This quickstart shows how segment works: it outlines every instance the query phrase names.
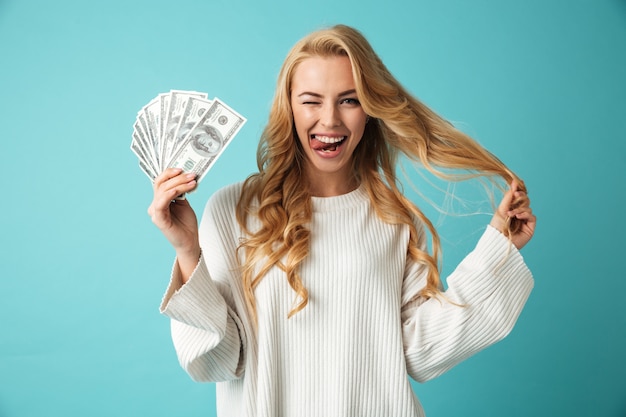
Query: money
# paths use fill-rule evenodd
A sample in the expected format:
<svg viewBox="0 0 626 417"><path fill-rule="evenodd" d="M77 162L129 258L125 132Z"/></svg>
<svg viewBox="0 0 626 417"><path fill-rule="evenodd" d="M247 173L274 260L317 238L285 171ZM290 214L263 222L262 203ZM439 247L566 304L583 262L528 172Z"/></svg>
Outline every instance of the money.
<svg viewBox="0 0 626 417"><path fill-rule="evenodd" d="M203 93L172 90L169 95L168 105L168 109L165 115L165 119L163 123L163 131L161 135L162 142L160 143L161 147L160 157L163 159L160 162L162 167L166 165L174 149L174 135L186 107L187 101L192 97L207 99L207 94Z"/></svg>
<svg viewBox="0 0 626 417"><path fill-rule="evenodd" d="M197 180L200 182L231 140L239 131L245 122L245 119L224 103L215 98L210 106L201 117L184 135L176 153L171 158L168 167L182 168L186 172L192 172L197 174Z"/></svg>
<svg viewBox="0 0 626 417"><path fill-rule="evenodd" d="M197 182L201 181L245 123L246 119L218 98L209 99L206 93L194 91L172 90L167 93L163 93L154 98L138 112L133 128L130 150L138 157L140 169L152 181L167 168L174 167L181 168L186 172L196 174Z"/></svg>

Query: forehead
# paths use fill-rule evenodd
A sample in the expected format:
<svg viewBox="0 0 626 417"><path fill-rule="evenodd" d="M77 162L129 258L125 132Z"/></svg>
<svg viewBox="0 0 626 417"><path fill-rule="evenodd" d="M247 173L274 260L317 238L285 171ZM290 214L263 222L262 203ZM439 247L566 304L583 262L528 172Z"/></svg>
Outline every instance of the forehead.
<svg viewBox="0 0 626 417"><path fill-rule="evenodd" d="M355 85L350 61L348 57L342 56L322 57L317 56L307 58L300 62L295 69L292 78L292 89L294 92L303 91L322 92L337 89L343 91L354 89Z"/></svg>

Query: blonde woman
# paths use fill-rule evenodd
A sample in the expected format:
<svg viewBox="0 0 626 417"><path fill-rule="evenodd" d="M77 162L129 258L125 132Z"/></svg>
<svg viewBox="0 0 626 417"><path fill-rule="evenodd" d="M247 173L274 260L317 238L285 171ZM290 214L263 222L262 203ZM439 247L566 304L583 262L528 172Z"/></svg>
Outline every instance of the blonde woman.
<svg viewBox="0 0 626 417"><path fill-rule="evenodd" d="M532 238L536 221L521 181L491 154L415 99L394 79L359 31L341 25L310 34L293 47L282 66L268 124L262 135L258 152L258 172L243 182L221 189L208 201L199 228L189 201L174 198L197 187L193 176L171 168L156 179L149 214L176 250L176 263L161 309L171 320L173 341L181 364L195 381L216 381L218 416L265 416L424 416L423 410L411 388L409 376L420 382L432 379L478 351L502 339L511 331L533 286L533 278L518 250ZM447 279L447 288L444 292L438 270L439 244L437 232L420 210L399 191L396 175L396 157L402 153L438 175L454 180L476 175L503 180L510 185L478 244ZM467 175L453 179L440 170L460 170Z"/></svg>

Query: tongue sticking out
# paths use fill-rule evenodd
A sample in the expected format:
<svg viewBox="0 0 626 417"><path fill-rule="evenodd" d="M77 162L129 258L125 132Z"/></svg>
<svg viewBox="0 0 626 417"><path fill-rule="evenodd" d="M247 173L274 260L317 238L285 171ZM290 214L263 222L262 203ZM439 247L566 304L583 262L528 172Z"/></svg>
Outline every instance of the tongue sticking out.
<svg viewBox="0 0 626 417"><path fill-rule="evenodd" d="M316 139L312 139L311 144L311 148L316 151L320 151L329 152L335 151L339 145L343 144L343 140L338 142L332 143L327 143L320 141Z"/></svg>
<svg viewBox="0 0 626 417"><path fill-rule="evenodd" d="M324 146L319 147L318 150L327 151L335 151L338 145L339 144L335 143L333 144L324 144Z"/></svg>

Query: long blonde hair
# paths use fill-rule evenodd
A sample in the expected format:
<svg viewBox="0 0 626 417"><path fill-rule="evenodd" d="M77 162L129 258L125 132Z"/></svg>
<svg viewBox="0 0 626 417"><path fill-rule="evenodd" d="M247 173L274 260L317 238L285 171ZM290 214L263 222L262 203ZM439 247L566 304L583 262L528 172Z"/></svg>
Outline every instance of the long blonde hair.
<svg viewBox="0 0 626 417"><path fill-rule="evenodd" d="M440 244L439 237L432 223L419 208L404 196L399 187L396 171L398 156L403 154L439 177L454 181L476 176L500 177L508 183L517 178L523 190L523 183L496 157L408 93L392 75L360 32L346 25L338 25L309 34L297 43L288 54L279 74L276 92L267 124L262 134L257 153L258 172L246 180L237 207L237 219L247 235L238 248L246 254L242 269L243 285L248 306L256 319L255 288L272 267L278 267L286 273L286 279L297 297L289 317L306 307L308 295L299 274L299 265L308 256L310 232L307 226L312 218L311 197L305 184L304 155L294 127L290 97L293 74L299 63L310 57L346 56L350 59L358 98L364 111L372 118L366 125L362 140L355 150L353 161L353 175L367 192L377 215L389 224L406 224L411 232L407 256L428 268L427 283L419 295L427 298L440 296L442 287L439 272ZM419 233L413 221L418 218L431 233L431 254L419 247ZM251 230L248 225L249 216L256 216L260 222L259 229ZM451 174L441 169L463 170L463 174ZM518 226L509 223L509 234Z"/></svg>

